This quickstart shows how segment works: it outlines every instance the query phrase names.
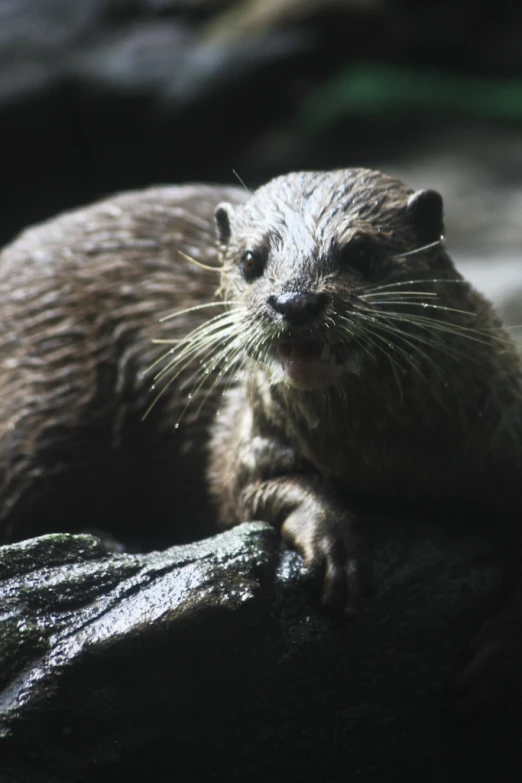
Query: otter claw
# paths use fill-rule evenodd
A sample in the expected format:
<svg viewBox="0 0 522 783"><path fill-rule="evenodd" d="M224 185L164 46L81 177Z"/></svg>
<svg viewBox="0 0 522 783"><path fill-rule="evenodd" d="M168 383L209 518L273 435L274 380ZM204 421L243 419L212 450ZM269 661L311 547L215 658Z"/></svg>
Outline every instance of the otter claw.
<svg viewBox="0 0 522 783"><path fill-rule="evenodd" d="M360 569L357 561L352 558L344 562L333 562L331 558L326 558L325 571L322 599L323 604L329 608L336 610L342 610L347 616L352 617L356 615L360 606L362 591L360 580Z"/></svg>
<svg viewBox="0 0 522 783"><path fill-rule="evenodd" d="M371 569L366 558L362 556L362 546L353 531L353 520L337 520L333 523L308 521L297 525L295 519L289 518L283 526L282 532L285 539L301 552L308 570L314 575L323 575L322 604L331 610L344 613L346 617L355 617L360 607L362 597L371 594Z"/></svg>

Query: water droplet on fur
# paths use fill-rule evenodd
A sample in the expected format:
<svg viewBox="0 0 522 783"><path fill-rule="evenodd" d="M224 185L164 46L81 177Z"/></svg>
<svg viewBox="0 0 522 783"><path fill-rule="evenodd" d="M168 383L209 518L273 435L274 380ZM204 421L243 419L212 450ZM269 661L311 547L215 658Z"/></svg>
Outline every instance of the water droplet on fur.
<svg viewBox="0 0 522 783"><path fill-rule="evenodd" d="M151 384L150 391L154 391L156 387L154 383L152 386Z"/></svg>
<svg viewBox="0 0 522 783"><path fill-rule="evenodd" d="M180 422L176 422L174 426L174 429L179 429L180 427Z"/></svg>

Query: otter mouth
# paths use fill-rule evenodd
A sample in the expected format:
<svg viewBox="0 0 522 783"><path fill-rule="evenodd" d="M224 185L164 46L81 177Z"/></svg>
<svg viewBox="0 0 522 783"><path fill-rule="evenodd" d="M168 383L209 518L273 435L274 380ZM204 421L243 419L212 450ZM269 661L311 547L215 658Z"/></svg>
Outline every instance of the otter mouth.
<svg viewBox="0 0 522 783"><path fill-rule="evenodd" d="M322 345L314 341L303 339L284 339L279 342L278 353L285 374L290 381L297 386L304 389L313 389L331 385L337 381L341 367L341 363L329 345Z"/></svg>

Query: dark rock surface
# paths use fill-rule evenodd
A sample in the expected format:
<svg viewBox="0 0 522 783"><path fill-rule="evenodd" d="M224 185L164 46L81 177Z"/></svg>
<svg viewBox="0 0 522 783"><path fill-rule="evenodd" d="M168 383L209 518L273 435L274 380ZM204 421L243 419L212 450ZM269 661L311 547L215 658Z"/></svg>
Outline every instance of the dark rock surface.
<svg viewBox="0 0 522 783"><path fill-rule="evenodd" d="M85 536L47 536L0 549L1 662L0 731L0 780L19 783L136 780L218 781L399 781L405 783L520 779L521 748L512 735L515 724L503 715L490 716L471 730L447 718L442 690L460 655L500 595L504 546L492 535L458 531L456 520L448 527L414 518L400 522L389 518L366 521L374 552L377 592L353 623L328 618L315 603L314 591L302 574L300 557L281 548L274 530L261 523L247 524L196 544L143 555L111 555L96 538Z"/></svg>

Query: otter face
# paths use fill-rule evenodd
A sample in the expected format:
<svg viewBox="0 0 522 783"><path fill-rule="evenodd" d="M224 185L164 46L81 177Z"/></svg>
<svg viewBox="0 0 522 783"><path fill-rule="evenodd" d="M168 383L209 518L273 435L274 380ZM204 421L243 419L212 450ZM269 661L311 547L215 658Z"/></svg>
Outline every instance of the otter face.
<svg viewBox="0 0 522 783"><path fill-rule="evenodd" d="M251 358L267 366L272 383L281 382L303 389L321 389L341 382L352 373L360 374L368 362L382 361L390 332L397 329L397 313L407 312L419 290L429 298L434 276L434 261L441 252L416 252L427 245L438 247L443 233L441 196L433 191L412 192L398 181L377 172L357 169L327 173L306 172L278 178L256 192L248 203L234 211L229 204L220 204L215 213L223 255L223 291L231 306L243 309L244 350ZM437 275L455 271L444 253Z"/></svg>

